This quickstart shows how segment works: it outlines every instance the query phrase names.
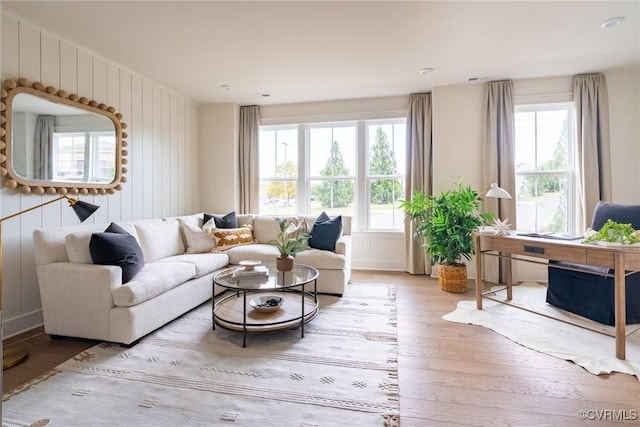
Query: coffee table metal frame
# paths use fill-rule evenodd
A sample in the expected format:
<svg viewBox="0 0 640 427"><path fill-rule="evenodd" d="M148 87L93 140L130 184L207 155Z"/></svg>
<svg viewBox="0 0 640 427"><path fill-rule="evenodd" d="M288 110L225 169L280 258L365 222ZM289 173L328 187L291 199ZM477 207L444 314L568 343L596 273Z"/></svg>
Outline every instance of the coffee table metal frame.
<svg viewBox="0 0 640 427"><path fill-rule="evenodd" d="M212 312L212 329L216 330L216 324L226 329L243 332L243 347L246 347L246 338L248 333L274 331L294 328L300 326L302 339L304 335L304 325L315 317L320 309L317 296L317 282L318 272L315 268L302 264L295 264L293 270L289 272L281 272L276 270L275 263L264 263L269 272L268 276L261 278L255 276L243 277L232 277L237 267L231 267L220 271L213 276L212 285L213 289ZM284 300L283 305L291 305L296 299L300 300L300 315L283 316L279 309L272 313L262 313L254 319L248 319L248 314L253 310L249 305L250 300L246 297L266 293L282 293ZM215 294L215 285L223 287L226 291L217 296ZM242 307L238 310L224 310L225 307L237 308L238 304ZM313 291L305 289L313 281ZM242 302L238 302L241 296Z"/></svg>

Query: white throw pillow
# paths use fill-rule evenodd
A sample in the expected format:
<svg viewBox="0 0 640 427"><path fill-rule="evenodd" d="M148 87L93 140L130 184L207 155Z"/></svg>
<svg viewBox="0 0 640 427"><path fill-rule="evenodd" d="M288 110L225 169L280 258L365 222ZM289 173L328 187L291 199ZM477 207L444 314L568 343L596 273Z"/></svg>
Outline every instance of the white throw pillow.
<svg viewBox="0 0 640 427"><path fill-rule="evenodd" d="M66 251L70 262L74 263L93 264L89 248L89 244L93 231L85 231L83 232L79 232L67 234L65 237Z"/></svg>
<svg viewBox="0 0 640 427"><path fill-rule="evenodd" d="M180 219L179 220L182 232L187 246L186 253L203 253L210 252L216 248L216 241L200 228Z"/></svg>

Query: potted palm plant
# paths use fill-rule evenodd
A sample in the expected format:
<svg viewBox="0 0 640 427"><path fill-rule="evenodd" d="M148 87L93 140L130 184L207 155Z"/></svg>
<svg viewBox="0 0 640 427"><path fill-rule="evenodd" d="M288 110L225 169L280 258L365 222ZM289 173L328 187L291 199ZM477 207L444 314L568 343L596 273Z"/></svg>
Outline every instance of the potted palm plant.
<svg viewBox="0 0 640 427"><path fill-rule="evenodd" d="M309 244L308 246L309 235L304 232L296 234L289 229L292 222L288 219L277 219L280 229L277 239L268 242L277 246L280 255L276 258L276 267L278 271L290 271L293 267L294 257L300 252L310 249Z"/></svg>
<svg viewBox="0 0 640 427"><path fill-rule="evenodd" d="M480 226L486 224L496 218L493 214L479 212L481 199L479 194L474 190L458 181L456 189L442 192L436 196L428 196L423 192L415 192L410 200L401 201L401 207L404 211L416 224L415 238L425 240L423 245L427 252L433 265L437 264L440 289L451 292L467 292L467 271L463 260L470 260L474 252L472 233Z"/></svg>

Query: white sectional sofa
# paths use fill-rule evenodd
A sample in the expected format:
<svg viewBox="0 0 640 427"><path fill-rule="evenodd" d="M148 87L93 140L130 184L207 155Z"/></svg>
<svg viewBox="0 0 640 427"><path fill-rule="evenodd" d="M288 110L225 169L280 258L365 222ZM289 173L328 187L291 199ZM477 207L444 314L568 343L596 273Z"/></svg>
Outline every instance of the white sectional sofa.
<svg viewBox="0 0 640 427"><path fill-rule="evenodd" d="M128 283L122 284L122 270L119 266L93 264L89 246L92 233L104 231L109 224L38 229L33 232L37 275L42 305L45 333L55 336L67 336L101 340L131 345L142 337L211 298L213 273L247 258L273 262L278 253L277 248L267 243L277 237L279 227L274 217L260 215L238 215L239 225L251 225L255 242L223 250L199 245L196 240L204 237L193 232L202 227L203 213L186 216L116 223L137 239L144 258L144 266ZM350 277L351 267L351 218L342 216L342 233L335 246L335 251L311 249L297 255L296 262L313 266L319 270L318 292L341 295ZM315 217L305 216L306 223L312 225ZM215 294L224 290L216 287Z"/></svg>

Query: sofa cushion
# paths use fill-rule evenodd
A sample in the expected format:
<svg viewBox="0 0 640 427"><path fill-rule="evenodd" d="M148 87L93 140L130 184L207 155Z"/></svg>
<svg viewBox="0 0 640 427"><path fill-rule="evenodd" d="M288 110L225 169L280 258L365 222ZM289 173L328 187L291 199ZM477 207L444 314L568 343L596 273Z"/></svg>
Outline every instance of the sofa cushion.
<svg viewBox="0 0 640 427"><path fill-rule="evenodd" d="M256 259L265 262L275 262L276 257L279 256L279 251L275 245L265 244L254 244L252 245L238 246L228 249L224 253L228 255L230 264L238 264L240 261L250 259Z"/></svg>
<svg viewBox="0 0 640 427"><path fill-rule="evenodd" d="M229 262L229 256L225 253L202 253L198 254L186 254L178 255L162 259L157 261L158 263L167 262L180 262L193 264L195 268L195 277L201 277L227 266Z"/></svg>
<svg viewBox="0 0 640 427"><path fill-rule="evenodd" d="M114 304L118 306L132 306L144 302L173 288L187 281L195 276L195 266L189 263L175 262L158 262L148 264L137 274L135 278L125 285L115 288L112 292Z"/></svg>
<svg viewBox="0 0 640 427"><path fill-rule="evenodd" d="M201 228L204 223L203 222L203 213L197 213L195 214L178 216L165 218L165 220L173 219L177 220L181 223L186 223L190 224L199 228Z"/></svg>
<svg viewBox="0 0 640 427"><path fill-rule="evenodd" d="M325 250L315 249L311 249L309 250L298 253L295 259L295 263L306 264L315 267L316 269L333 270L341 270L345 269L346 263L347 261L344 255Z"/></svg>
<svg viewBox="0 0 640 427"><path fill-rule="evenodd" d="M277 239L278 235L280 231L279 225L275 217L264 215L256 215L253 220L254 237L257 243L267 243L273 240Z"/></svg>
<svg viewBox="0 0 640 427"><path fill-rule="evenodd" d="M238 228L239 226L237 215L235 211L233 211L223 216L221 216L205 213L204 212L203 219L203 225L210 221L209 220L213 219L215 227L219 229L227 229Z"/></svg>
<svg viewBox="0 0 640 427"><path fill-rule="evenodd" d="M235 246L253 244L254 240L252 229L251 227L239 227L241 228L225 229L212 228L207 234L215 239L217 250L224 250Z"/></svg>
<svg viewBox="0 0 640 427"><path fill-rule="evenodd" d="M150 263L166 257L177 255L185 252L185 248L178 220L173 219L162 221L143 221L135 223L136 231L138 235L140 244L144 254L145 262Z"/></svg>
<svg viewBox="0 0 640 427"><path fill-rule="evenodd" d="M69 261L75 263L92 264L93 262L89 247L91 236L96 230L90 231L83 231L70 233L65 236L65 247ZM128 233L137 238L135 227L130 223L117 224Z"/></svg>
<svg viewBox="0 0 640 427"><path fill-rule="evenodd" d="M102 233L92 233L89 244L90 253L94 264L107 265L115 265L121 267L122 271L122 284L126 283L133 279L136 275L144 266L144 258L142 250L134 236L128 233L121 227L113 223Z"/></svg>
<svg viewBox="0 0 640 427"><path fill-rule="evenodd" d="M309 245L312 248L333 251L335 251L335 245L342 232L342 215L330 219L324 211L321 215L319 215L310 232Z"/></svg>
<svg viewBox="0 0 640 427"><path fill-rule="evenodd" d="M213 238L201 228L180 219L178 219L186 247L186 253L201 253L210 252L216 248L216 240Z"/></svg>

